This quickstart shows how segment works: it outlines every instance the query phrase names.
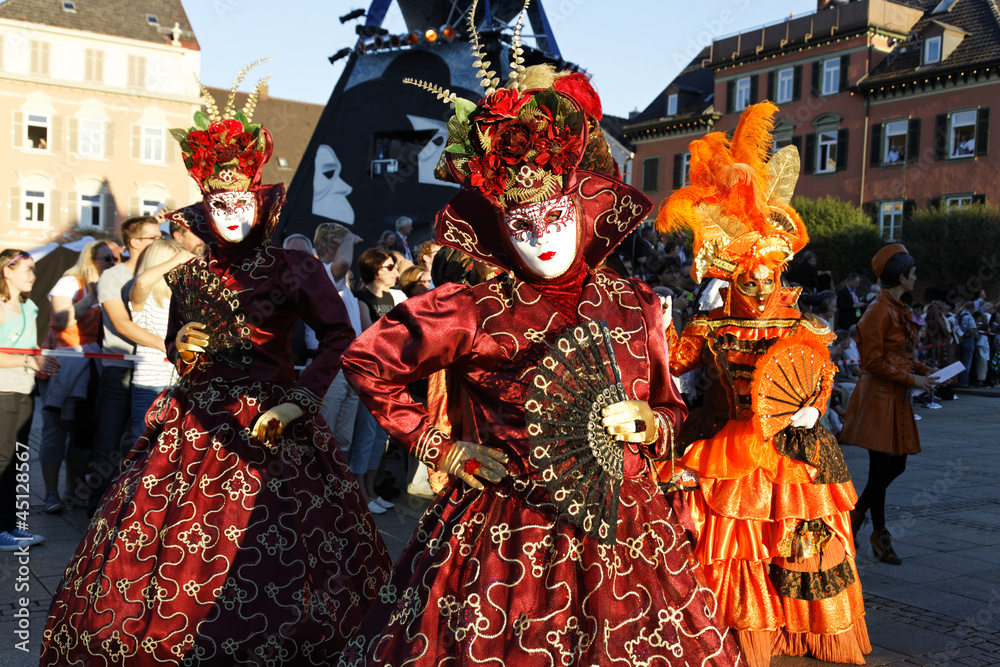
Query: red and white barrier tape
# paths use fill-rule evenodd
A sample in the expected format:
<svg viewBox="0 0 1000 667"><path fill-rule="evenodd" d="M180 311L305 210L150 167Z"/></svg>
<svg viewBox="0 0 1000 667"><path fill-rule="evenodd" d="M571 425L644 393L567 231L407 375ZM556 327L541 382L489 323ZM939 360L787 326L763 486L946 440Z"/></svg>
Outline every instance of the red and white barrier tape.
<svg viewBox="0 0 1000 667"><path fill-rule="evenodd" d="M87 358L111 360L138 361L153 361L153 357L140 355L96 352L85 352L66 348L48 349L37 349L0 347L0 353L17 354L32 356L36 355L72 358ZM295 370L302 371L306 366L294 366ZM164 357L163 362L172 363L169 359Z"/></svg>
<svg viewBox="0 0 1000 667"><path fill-rule="evenodd" d="M14 348L0 347L0 353L17 354L32 356L39 355L46 356L72 358L87 358L111 360L138 361L149 361L153 359L149 356L132 354L127 354L96 352L86 352L67 348L47 349L40 349ZM168 358L163 360L169 362Z"/></svg>

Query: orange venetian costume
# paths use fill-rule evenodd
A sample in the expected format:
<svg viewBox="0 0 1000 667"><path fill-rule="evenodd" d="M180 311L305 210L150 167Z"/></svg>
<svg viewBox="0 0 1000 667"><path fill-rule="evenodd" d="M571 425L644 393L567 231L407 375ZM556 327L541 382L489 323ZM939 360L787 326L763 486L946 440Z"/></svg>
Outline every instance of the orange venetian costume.
<svg viewBox="0 0 1000 667"><path fill-rule="evenodd" d="M697 476L697 486L688 481L683 497L690 510L697 539L695 551L727 624L734 629L747 660L754 667L768 664L772 655L811 655L821 660L862 664L870 651L849 516L857 498L836 439L814 420L825 408L834 374L826 346L832 335L824 324L805 318L794 306L800 290L780 288L780 274L789 258L808 241L804 226L789 203L800 162L793 146L780 150L767 162L773 105L766 103L747 109L731 141L717 132L691 144L691 185L673 194L656 221L663 231L685 226L695 233L695 258L692 270L696 280L715 276L731 283L721 291L726 304L691 322L671 346L671 372L677 375L705 366L707 383L704 404L686 420L677 441L687 448L680 465ZM671 480L670 465L661 467L661 481Z"/></svg>

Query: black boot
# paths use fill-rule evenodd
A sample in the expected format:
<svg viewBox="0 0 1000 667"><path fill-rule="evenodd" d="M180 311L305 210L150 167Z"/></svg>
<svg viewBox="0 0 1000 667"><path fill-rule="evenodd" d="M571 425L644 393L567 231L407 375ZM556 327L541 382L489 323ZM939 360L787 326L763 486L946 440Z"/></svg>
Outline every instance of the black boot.
<svg viewBox="0 0 1000 667"><path fill-rule="evenodd" d="M879 530L875 530L870 539L874 555L882 562L885 563L897 565L902 563L901 559L894 552L891 540L891 536L887 529L884 528Z"/></svg>

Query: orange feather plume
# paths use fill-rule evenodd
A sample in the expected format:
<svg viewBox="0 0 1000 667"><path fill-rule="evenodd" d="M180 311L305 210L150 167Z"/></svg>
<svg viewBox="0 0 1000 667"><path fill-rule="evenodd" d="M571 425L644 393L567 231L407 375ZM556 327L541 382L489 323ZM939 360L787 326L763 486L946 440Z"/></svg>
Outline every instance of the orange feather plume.
<svg viewBox="0 0 1000 667"><path fill-rule="evenodd" d="M774 255L770 244L747 243L747 238L733 247L733 252L725 252L735 239L754 232L761 237L783 240L784 261L808 241L804 224L789 203L799 168L798 154L793 147L786 147L771 157L772 134L777 107L769 101L747 107L730 139L720 132L711 133L690 144L689 185L673 193L660 208L655 222L662 233L690 228L694 233L695 263L692 268L693 276L699 280L706 275L726 278L732 271L732 265L760 261L765 258L745 256L749 245L767 249L768 255ZM766 263L774 263L777 258L769 256Z"/></svg>

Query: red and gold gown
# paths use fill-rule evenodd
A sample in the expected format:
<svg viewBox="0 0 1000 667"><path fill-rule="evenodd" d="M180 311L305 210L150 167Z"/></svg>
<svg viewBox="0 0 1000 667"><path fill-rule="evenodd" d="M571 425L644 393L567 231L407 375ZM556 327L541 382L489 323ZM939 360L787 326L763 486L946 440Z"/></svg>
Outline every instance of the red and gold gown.
<svg viewBox="0 0 1000 667"><path fill-rule="evenodd" d="M798 341L824 352L829 331L825 326L803 318L797 310L782 305L767 319L724 317L722 307L690 322L670 351L670 369L676 376L705 365L709 381L703 406L693 411L678 435L678 450L688 447L679 465L697 473L700 488L683 493L697 532L696 555L719 602L722 620L736 631L742 649L751 666L768 665L772 654L810 655L824 661L864 664L863 654L870 652L849 516L857 498L836 439L820 424L810 430L788 427L767 439L754 429L751 390L755 369L775 343ZM824 372L814 403L822 413L832 386L832 373Z"/></svg>
<svg viewBox="0 0 1000 667"><path fill-rule="evenodd" d="M101 503L68 566L50 608L42 643L41 665L214 665L257 664L330 665L388 581L392 563L340 450L318 412L321 397L340 367L339 357L354 336L344 306L328 280L315 278L322 266L311 256L262 243L256 251L239 257L219 257L213 245L211 253L177 268L168 278L174 292L167 340L172 342L182 323L181 310L201 307L214 347L191 366L179 361L180 382L157 399L146 418L147 427L124 462L123 469ZM304 415L289 424L273 448L252 437L251 430L259 414L290 400L303 407ZM321 342L317 356L297 381L288 354L296 316L315 329Z"/></svg>
<svg viewBox="0 0 1000 667"><path fill-rule="evenodd" d="M685 531L652 475L651 460L668 454L673 430L687 410L670 383L650 383L667 372L667 352L660 303L648 289L600 271L581 277L583 287L558 294L504 275L473 287L447 284L403 303L365 332L343 356L344 372L382 425L418 457L434 466L449 448L452 437L434 428L426 410L407 395L406 384L447 367L468 398L455 438L480 442L507 453L509 477L480 491L454 479L428 510L396 565L394 576L338 664L405 667L448 665L514 665L521 667L564 665L740 665L738 649L728 631L717 622L715 597L702 585ZM618 507L617 542L607 545L592 539L560 516L530 459L524 406L532 375L546 345L576 321L603 320L608 324L626 392L651 404L660 425L660 439L649 446L627 445Z"/></svg>

